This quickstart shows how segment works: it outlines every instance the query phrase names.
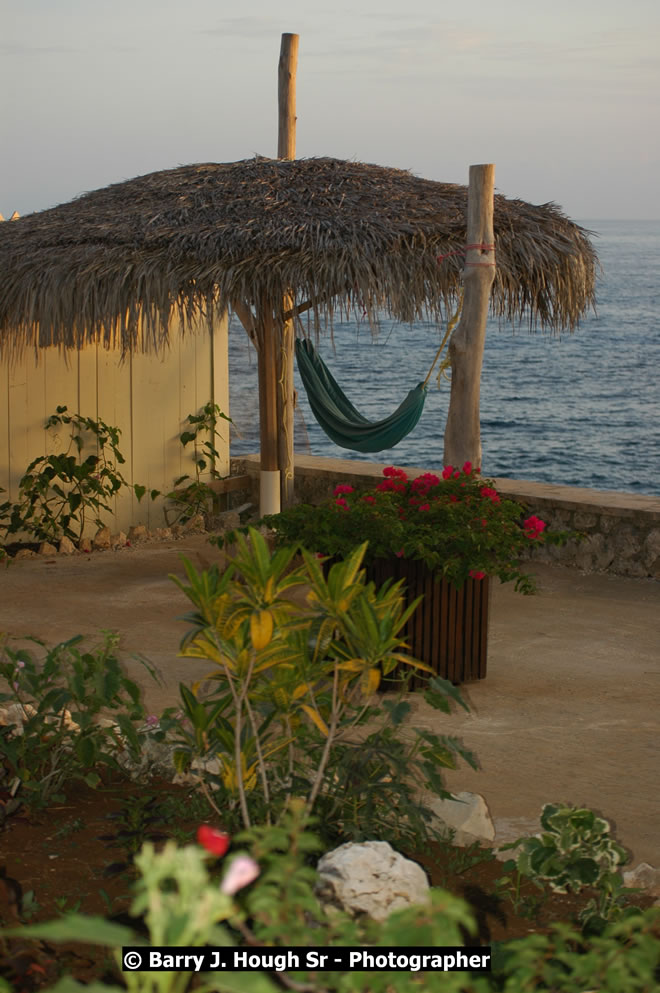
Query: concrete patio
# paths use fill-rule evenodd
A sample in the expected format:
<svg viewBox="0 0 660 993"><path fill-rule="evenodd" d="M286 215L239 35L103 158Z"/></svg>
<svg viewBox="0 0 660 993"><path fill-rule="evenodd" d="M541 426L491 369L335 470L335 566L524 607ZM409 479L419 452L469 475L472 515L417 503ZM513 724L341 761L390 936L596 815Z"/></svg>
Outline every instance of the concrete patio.
<svg viewBox="0 0 660 993"><path fill-rule="evenodd" d="M660 582L581 573L576 570L544 565L536 567L539 591L536 597L517 596L509 585L493 587L487 679L462 687L471 713L455 712L450 718L431 710L414 695L413 723L458 736L476 753L482 767L476 772L466 767L446 775L448 789L480 792L487 800L501 842L538 830L538 817L545 801L564 801L595 808L613 823L617 839L632 852L632 866L643 860L660 867ZM121 633L121 653L134 677L144 685L150 710L155 711L177 702L179 681L191 682L213 668L208 662L177 658L177 648L186 626L177 619L188 610L188 602L168 577L169 572L183 576L180 556L185 555L200 569L221 557L204 535L190 535L179 541L149 543L112 552L24 560L0 571L0 630L17 637L37 636L52 644L79 633L96 637L102 628ZM152 684L131 654L143 654L162 671L164 686Z"/></svg>

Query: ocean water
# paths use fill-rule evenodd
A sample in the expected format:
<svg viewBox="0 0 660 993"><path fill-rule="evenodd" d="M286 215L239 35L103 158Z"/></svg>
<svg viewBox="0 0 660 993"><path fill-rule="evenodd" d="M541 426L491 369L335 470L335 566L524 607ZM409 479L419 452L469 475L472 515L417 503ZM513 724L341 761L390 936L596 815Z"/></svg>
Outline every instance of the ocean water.
<svg viewBox="0 0 660 993"><path fill-rule="evenodd" d="M575 332L556 335L488 322L480 400L483 475L660 495L660 221L613 221L581 220L582 225L595 233L594 242L603 270L597 286L597 311L585 317ZM407 325L383 319L375 341L366 322L334 323L334 347L329 335L321 338L320 353L349 398L371 420L390 415L412 387L426 376L442 336L432 322ZM314 419L296 370L299 405L295 427L297 452L437 469L443 465L443 437L449 397L449 382L438 388L433 374L423 414L415 430L394 449L369 456L340 449L326 437ZM235 424L231 448L233 455L259 451L257 358L240 324L232 322L230 329L230 411Z"/></svg>

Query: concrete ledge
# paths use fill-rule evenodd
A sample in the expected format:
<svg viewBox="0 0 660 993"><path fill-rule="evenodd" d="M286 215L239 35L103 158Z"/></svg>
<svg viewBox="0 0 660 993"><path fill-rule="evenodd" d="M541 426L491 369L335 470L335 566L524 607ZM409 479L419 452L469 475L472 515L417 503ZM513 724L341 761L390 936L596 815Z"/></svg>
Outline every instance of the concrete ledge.
<svg viewBox="0 0 660 993"><path fill-rule="evenodd" d="M660 579L660 498L651 496L500 478L495 478L495 485L502 495L519 502L532 513L538 513L553 529L577 531L583 536L581 541L572 541L563 547L538 547L533 553L534 560L554 562L578 568L584 572L608 572L620 575ZM295 493L297 501L314 504L329 497L338 483L349 484L356 487L371 488L381 479L385 464L311 456L295 455ZM232 474L246 473L253 478L253 501L258 505L259 455L249 455L232 459ZM410 479L430 470L429 468L405 467Z"/></svg>

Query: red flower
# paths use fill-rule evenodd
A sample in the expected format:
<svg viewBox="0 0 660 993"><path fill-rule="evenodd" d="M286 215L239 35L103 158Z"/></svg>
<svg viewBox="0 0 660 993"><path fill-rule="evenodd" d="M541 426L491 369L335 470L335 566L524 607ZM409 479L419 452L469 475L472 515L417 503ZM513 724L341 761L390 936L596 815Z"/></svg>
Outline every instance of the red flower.
<svg viewBox="0 0 660 993"><path fill-rule="evenodd" d="M403 557L404 553L404 549L403 548L401 549L395 553L396 555L396 557Z"/></svg>
<svg viewBox="0 0 660 993"><path fill-rule="evenodd" d="M427 504L423 504L418 507L419 511L428 511L430 510L430 506L427 502Z"/></svg>
<svg viewBox="0 0 660 993"><path fill-rule="evenodd" d="M442 479L447 480L451 478L454 472L453 466L449 465L443 469L442 475Z"/></svg>
<svg viewBox="0 0 660 993"><path fill-rule="evenodd" d="M407 479L407 476L404 470L400 469L391 466L387 467L383 470L383 476L389 477L400 480L406 483Z"/></svg>
<svg viewBox="0 0 660 993"><path fill-rule="evenodd" d="M527 537L533 540L539 538L546 526L546 523L534 515L533 515L526 519L523 523L524 530Z"/></svg>
<svg viewBox="0 0 660 993"><path fill-rule="evenodd" d="M483 571L473 570L469 570L469 576L476 580L482 580L487 575Z"/></svg>
<svg viewBox="0 0 660 993"><path fill-rule="evenodd" d="M335 502L337 506L345 510L349 509L348 505L346 501L343 497L338 497Z"/></svg>
<svg viewBox="0 0 660 993"><path fill-rule="evenodd" d="M201 825L197 831L197 842L208 851L216 856L221 857L225 854L229 847L230 843L230 836L208 825Z"/></svg>
<svg viewBox="0 0 660 993"><path fill-rule="evenodd" d="M369 504L374 504L377 502L376 501L375 497L369 495L365 495L363 498L363 502L365 502Z"/></svg>
<svg viewBox="0 0 660 993"><path fill-rule="evenodd" d="M336 486L333 492L333 496L339 496L343 494L347 494L355 492L352 486L345 484L341 484Z"/></svg>
<svg viewBox="0 0 660 993"><path fill-rule="evenodd" d="M492 488L488 487L483 487L480 491L481 496L486 499L490 499L494 503L500 503L501 501L500 497L496 490Z"/></svg>
<svg viewBox="0 0 660 993"><path fill-rule="evenodd" d="M463 466L463 473L467 475L470 475L472 471L472 464L470 461L466 461Z"/></svg>

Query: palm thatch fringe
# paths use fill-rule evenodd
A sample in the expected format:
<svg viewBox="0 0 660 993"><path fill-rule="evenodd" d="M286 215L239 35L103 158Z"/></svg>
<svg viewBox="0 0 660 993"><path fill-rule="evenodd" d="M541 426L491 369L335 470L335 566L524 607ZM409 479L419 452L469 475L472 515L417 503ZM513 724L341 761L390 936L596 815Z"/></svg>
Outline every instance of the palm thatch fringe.
<svg viewBox="0 0 660 993"><path fill-rule="evenodd" d="M233 300L252 306L265 299L271 301L275 318L281 320L281 301L291 292L296 306L310 308L317 326L357 306L372 322L381 311L403 322L444 319L460 291L463 260L459 253L438 262L437 258L465 247L467 187L421 179L406 171L328 158L274 160L260 157L233 163L191 165L146 175L84 195L68 203L0 225L0 350L20 351L27 346L78 348L94 340L109 346L159 348L167 341L171 319L177 315L186 327L203 317L212 322L219 307ZM493 213L498 259L491 306L495 315L516 325L526 317L530 328L571 329L594 303L597 257L587 232L551 203L538 206L497 194Z"/></svg>

